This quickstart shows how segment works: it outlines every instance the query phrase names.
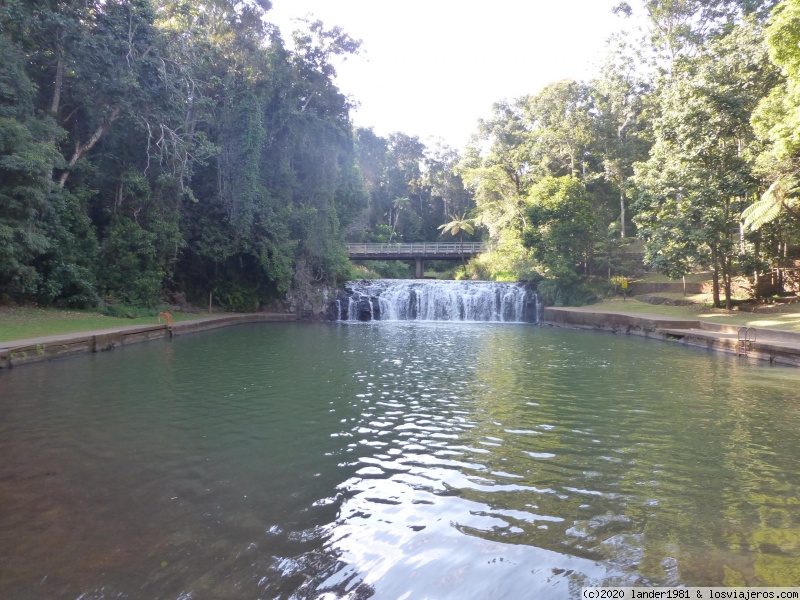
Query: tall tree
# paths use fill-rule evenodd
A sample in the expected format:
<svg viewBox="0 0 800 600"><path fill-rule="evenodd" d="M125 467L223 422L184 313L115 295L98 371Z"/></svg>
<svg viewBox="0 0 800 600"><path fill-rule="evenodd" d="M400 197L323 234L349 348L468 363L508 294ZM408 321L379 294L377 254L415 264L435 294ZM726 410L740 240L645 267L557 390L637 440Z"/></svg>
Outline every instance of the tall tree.
<svg viewBox="0 0 800 600"><path fill-rule="evenodd" d="M459 235L461 257L465 267L466 263L463 252L464 234L466 233L470 235L474 235L474 227L471 219L467 218L466 214L456 215L454 214L449 216L451 220L442 224L438 227L442 235L449 233L454 236Z"/></svg>
<svg viewBox="0 0 800 600"><path fill-rule="evenodd" d="M34 266L35 259L53 247L48 235L48 224L55 217L51 203L52 184L51 175L54 167L61 165L61 158L54 141L64 133L49 116L38 116L35 110L35 88L25 71L25 57L22 49L14 44L7 32L0 34L0 182L0 280L0 303L5 298L21 299L28 295L37 295L42 283L42 274Z"/></svg>
<svg viewBox="0 0 800 600"><path fill-rule="evenodd" d="M536 95L526 97L522 101L522 122L526 132L523 148L536 170L536 177L548 174L559 176L563 175L578 176L585 179L587 174L586 154L592 137L592 118L590 112L591 100L588 87L573 80L563 80L548 85Z"/></svg>
<svg viewBox="0 0 800 600"><path fill-rule="evenodd" d="M458 171L460 157L457 151L445 145L439 144L427 150L424 167L424 184L429 192L429 201L430 205L425 225L427 240L439 229L439 225L448 215L465 214L475 206L471 195L465 187L463 180Z"/></svg>
<svg viewBox="0 0 800 600"><path fill-rule="evenodd" d="M392 239L397 228L397 225L399 221L400 213L410 205L410 199L407 197L401 197L397 196L392 202L392 211L394 215L391 232L389 238L388 243L391 243Z"/></svg>
<svg viewBox="0 0 800 600"><path fill-rule="evenodd" d="M725 33L746 14L763 18L779 0L640 0L633 2L622 0L613 10L620 15L629 16L640 7L649 20L651 41L655 49L663 54L670 69L679 56L694 56L709 39Z"/></svg>
<svg viewBox="0 0 800 600"><path fill-rule="evenodd" d="M568 284L574 283L577 278L577 274L588 258L593 240L594 219L591 199L584 184L574 176L553 177L548 175L531 188L528 198L527 213L529 224L523 235L525 245L531 248L534 257L550 275Z"/></svg>
<svg viewBox="0 0 800 600"><path fill-rule="evenodd" d="M746 225L753 230L760 229L763 225L774 221L782 215L787 215L794 220L800 220L798 184L800 179L800 0L785 0L776 9L765 32L770 58L780 69L783 79L759 105L753 115L752 122L757 135L767 144L759 159L758 168L770 185L760 199L749 207L744 215Z"/></svg>
<svg viewBox="0 0 800 600"><path fill-rule="evenodd" d="M522 242L529 227L528 199L531 188L545 178L576 177L587 183L595 179L595 161L590 155L596 128L591 94L587 86L571 80L565 80L548 85L536 95L523 97L511 103L506 102L495 105L493 118L480 123L475 142L462 159L461 171L465 183L476 199L476 220L486 227L495 245L494 249L481 258L481 262L490 265L490 270L503 276L529 277L534 275L535 263L530 244Z"/></svg>
<svg viewBox="0 0 800 600"><path fill-rule="evenodd" d="M276 28L267 23L269 0L6 0L0 3L0 171L0 238L11 246L0 258L0 294L36 296L44 301L87 304L100 300L155 305L165 285L196 300L209 293L227 308L253 309L258 302L286 293L298 281L334 281L348 270L341 229L363 209L366 195L355 159L349 102L336 85L334 64L359 46L338 28L328 30L319 22L307 23L291 52L285 48Z"/></svg>
<svg viewBox="0 0 800 600"><path fill-rule="evenodd" d="M752 168L755 138L750 122L750 116L760 100L775 82L775 72L770 66L760 29L752 24L743 24L724 37L707 44L698 56L677 61L670 85L661 89L660 106L661 116L655 121L655 143L649 160L636 167L636 181L638 194L636 222L647 245L647 259L660 270L673 276L684 274L693 263L710 263L713 270L714 304L720 306L720 277L723 282L727 309L731 307L731 281L740 247L737 242L739 217L744 201L759 185Z"/></svg>
<svg viewBox="0 0 800 600"><path fill-rule="evenodd" d="M595 130L593 150L602 162L603 175L616 189L619 199L619 232L621 239L626 237L628 220L627 207L634 162L645 160L651 144L650 139L651 124L647 114L649 97L652 87L649 81L639 71L641 52L628 46L624 41L620 41L618 46L608 57L599 77L590 83L593 109L595 113L594 126Z"/></svg>

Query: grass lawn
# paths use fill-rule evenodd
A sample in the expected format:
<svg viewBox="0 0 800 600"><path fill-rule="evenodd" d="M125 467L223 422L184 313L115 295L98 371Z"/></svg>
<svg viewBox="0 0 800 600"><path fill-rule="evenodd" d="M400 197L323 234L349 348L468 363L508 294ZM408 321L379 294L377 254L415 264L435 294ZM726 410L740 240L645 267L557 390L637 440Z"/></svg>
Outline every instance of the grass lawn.
<svg viewBox="0 0 800 600"><path fill-rule="evenodd" d="M0 342L45 336L96 330L133 325L159 324L156 316L132 319L111 317L89 311L49 309L26 307L0 306ZM203 318L208 315L171 312L174 321L183 321Z"/></svg>
<svg viewBox="0 0 800 600"><path fill-rule="evenodd" d="M648 273L641 277L635 277L631 278L631 281L646 283L683 283L683 279L672 279L664 275L656 273ZM699 272L695 273L690 273L686 275L685 279L687 283L703 283L711 280L711 272Z"/></svg>
<svg viewBox="0 0 800 600"><path fill-rule="evenodd" d="M733 325L766 328L800 332L800 307L793 305L784 306L784 312L767 314L759 314L710 308L708 305L686 306L654 305L633 300L611 299L586 307L595 310L603 310L653 314L681 318Z"/></svg>

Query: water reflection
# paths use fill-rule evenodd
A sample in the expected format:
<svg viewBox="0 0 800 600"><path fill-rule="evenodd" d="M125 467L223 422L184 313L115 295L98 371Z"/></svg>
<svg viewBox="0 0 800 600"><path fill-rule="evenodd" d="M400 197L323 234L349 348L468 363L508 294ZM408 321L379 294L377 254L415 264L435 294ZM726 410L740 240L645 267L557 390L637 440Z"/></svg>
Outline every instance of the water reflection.
<svg viewBox="0 0 800 600"><path fill-rule="evenodd" d="M361 459L365 477L347 481L347 489L358 493L344 505L342 526L349 532L334 546L352 555L349 564L359 564L372 582L388 579L379 565L391 570L408 561L411 565L398 579L408 578L414 569L431 582L448 579L447 569L439 560L418 564L412 554L376 550L372 536L352 530L348 515L368 516L367 530L386 526L390 548L462 547L479 539L499 544L495 551L544 549L583 561L566 576L576 585L598 580L650 585L710 585L742 580L752 585L788 585L798 579L787 565L798 565L795 523L786 512L780 514L783 544L760 544L773 554L748 557L753 542L743 545L739 537L749 529L746 520L725 518L727 505L749 503L742 495L752 483L775 468L747 456L766 444L739 435L754 423L771 430L775 440L796 440L796 433L775 431L758 401L782 396L781 409L791 401L796 372L750 367L726 358L708 356L666 346L657 347L658 363L639 346L600 336L577 340L519 328L472 331L439 327L431 330L383 327L380 331L384 350L377 369L357 375L370 391L362 395L367 408L356 430L362 444L381 452ZM796 483L797 468L785 464L779 478ZM397 532L401 525L415 532L434 527L425 538ZM535 569L514 580L530 590ZM426 493L425 506L420 508L408 490ZM552 558L529 556L526 564L552 564ZM797 454L784 445L783 452L796 467ZM369 402L378 393L393 399L391 403ZM531 353L531 335L545 343ZM734 528L734 545L721 539ZM468 537L443 542L458 531ZM778 550L789 558L776 566ZM773 493L782 486L775 480L768 482ZM432 565L429 577L420 573L426 564ZM384 508L386 493L391 492L390 508ZM476 582L488 575L475 572ZM358 548L359 541L374 554Z"/></svg>
<svg viewBox="0 0 800 600"><path fill-rule="evenodd" d="M791 585L800 579L798 504L800 415L794 394L800 376L793 370L772 368L668 345L603 335L515 325L380 324L284 325L227 330L0 374L0 564L2 597L103 598L438 598L575 597L583 584Z"/></svg>

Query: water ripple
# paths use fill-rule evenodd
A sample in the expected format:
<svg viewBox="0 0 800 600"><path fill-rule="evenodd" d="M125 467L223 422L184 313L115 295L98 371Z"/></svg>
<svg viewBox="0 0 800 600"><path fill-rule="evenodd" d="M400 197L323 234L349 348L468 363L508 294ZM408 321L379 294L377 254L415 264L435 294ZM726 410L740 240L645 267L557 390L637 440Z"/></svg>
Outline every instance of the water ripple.
<svg viewBox="0 0 800 600"><path fill-rule="evenodd" d="M23 597L32 588L42 597L302 597L331 598L470 597L574 597L582 585L722 585L727 572L750 585L791 585L780 565L800 555L790 541L799 530L800 414L795 405L798 375L668 346L587 333L508 325L374 324L362 326L284 326L231 330L47 365L48 377L36 366L0 375L0 493L5 507L0 516L1 591L7 597Z"/></svg>

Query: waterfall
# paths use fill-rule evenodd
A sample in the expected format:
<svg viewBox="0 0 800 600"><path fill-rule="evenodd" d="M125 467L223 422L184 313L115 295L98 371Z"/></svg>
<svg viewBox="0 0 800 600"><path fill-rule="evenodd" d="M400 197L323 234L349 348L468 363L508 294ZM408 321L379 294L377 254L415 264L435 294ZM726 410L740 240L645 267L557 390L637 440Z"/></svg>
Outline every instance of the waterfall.
<svg viewBox="0 0 800 600"><path fill-rule="evenodd" d="M411 320L430 321L507 322L539 322L541 308L536 294L526 284L477 281L413 280L363 280L345 283L345 293L336 300L333 313L338 320L355 321L381 320L386 321Z"/></svg>

